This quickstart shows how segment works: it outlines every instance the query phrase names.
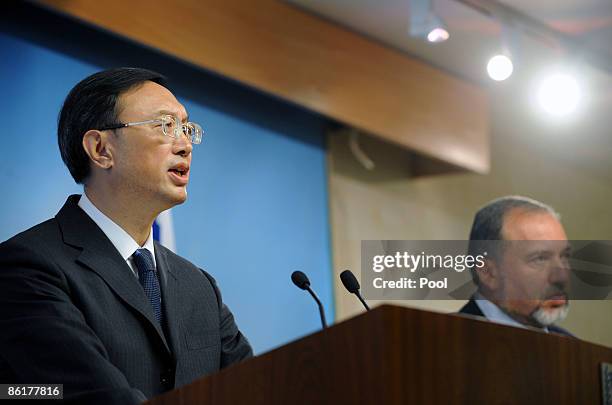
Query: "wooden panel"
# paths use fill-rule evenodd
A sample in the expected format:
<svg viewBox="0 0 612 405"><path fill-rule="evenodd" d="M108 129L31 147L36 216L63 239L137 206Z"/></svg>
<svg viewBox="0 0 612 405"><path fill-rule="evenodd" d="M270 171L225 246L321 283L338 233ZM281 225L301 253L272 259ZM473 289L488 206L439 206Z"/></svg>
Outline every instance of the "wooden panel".
<svg viewBox="0 0 612 405"><path fill-rule="evenodd" d="M143 0L110 0L102 1L80 0L42 0L42 4L112 31L187 61L363 130L402 146L466 169L484 173L489 170L488 100L484 91L477 86L451 76L422 62L278 0L177 0L170 2Z"/></svg>
<svg viewBox="0 0 612 405"><path fill-rule="evenodd" d="M572 338L502 325L463 317L389 306L382 306L371 311L273 351L151 400L147 405L198 404L314 404L544 404L566 405L600 403L601 393L599 365L602 361L612 363L612 350Z"/></svg>

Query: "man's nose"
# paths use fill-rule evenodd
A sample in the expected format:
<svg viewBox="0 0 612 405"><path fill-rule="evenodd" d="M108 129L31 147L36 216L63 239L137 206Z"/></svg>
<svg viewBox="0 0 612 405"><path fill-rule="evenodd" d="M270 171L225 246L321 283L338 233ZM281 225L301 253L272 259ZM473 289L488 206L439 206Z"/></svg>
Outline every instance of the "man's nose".
<svg viewBox="0 0 612 405"><path fill-rule="evenodd" d="M175 138L173 142L173 150L175 154L180 155L185 157L190 155L192 152L193 146L190 140L187 135L184 134L178 138Z"/></svg>
<svg viewBox="0 0 612 405"><path fill-rule="evenodd" d="M569 262L567 258L560 257L560 258L555 259L553 264L550 269L549 278L550 283L555 284L561 284L566 286L569 284L571 268Z"/></svg>

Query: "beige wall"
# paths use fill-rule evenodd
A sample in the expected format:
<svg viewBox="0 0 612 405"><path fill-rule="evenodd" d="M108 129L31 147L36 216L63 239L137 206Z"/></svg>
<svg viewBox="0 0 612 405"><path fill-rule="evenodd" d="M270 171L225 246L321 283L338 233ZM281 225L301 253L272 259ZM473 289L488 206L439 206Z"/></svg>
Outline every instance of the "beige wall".
<svg viewBox="0 0 612 405"><path fill-rule="evenodd" d="M360 266L360 241L367 239L466 239L476 209L493 198L509 194L526 195L550 204L560 212L570 239L612 239L612 223L609 218L612 205L612 181L589 169L589 162L572 162L552 152L564 139L550 139L551 133L536 135L530 122L517 122L517 116L504 114L503 103L498 103L492 114L492 169L490 175L456 174L416 178L410 176L410 155L372 138L361 137L362 148L378 166L371 172L362 167L349 150L348 137L337 134L329 136L329 177L333 251L334 259L337 321L363 311L358 301L344 290L337 276L344 269L351 269L359 278ZM570 316L561 324L583 339L612 347L612 301L573 301ZM464 302L452 301L396 301L392 303L446 312L456 311ZM554 142L555 148L549 146Z"/></svg>

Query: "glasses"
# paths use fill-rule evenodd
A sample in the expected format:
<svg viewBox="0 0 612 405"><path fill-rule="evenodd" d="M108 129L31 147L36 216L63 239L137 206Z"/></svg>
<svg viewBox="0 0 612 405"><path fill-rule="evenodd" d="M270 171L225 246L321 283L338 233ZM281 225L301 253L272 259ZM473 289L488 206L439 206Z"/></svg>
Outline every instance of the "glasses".
<svg viewBox="0 0 612 405"><path fill-rule="evenodd" d="M164 135L177 139L184 135L192 144L200 144L203 136L203 132L202 128L199 124L192 122L182 123L177 117L170 115L165 115L158 119L126 123L118 123L105 126L99 129L100 131L105 130L110 130L141 125L152 124L159 124Z"/></svg>

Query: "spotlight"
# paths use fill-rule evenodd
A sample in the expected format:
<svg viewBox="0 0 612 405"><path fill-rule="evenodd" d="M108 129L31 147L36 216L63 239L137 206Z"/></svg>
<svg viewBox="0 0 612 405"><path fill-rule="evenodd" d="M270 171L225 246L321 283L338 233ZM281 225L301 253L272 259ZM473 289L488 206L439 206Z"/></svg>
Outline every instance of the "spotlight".
<svg viewBox="0 0 612 405"><path fill-rule="evenodd" d="M487 71L490 78L496 81L503 81L510 77L513 71L513 64L511 60L507 55L499 54L492 57L489 61L487 65Z"/></svg>
<svg viewBox="0 0 612 405"><path fill-rule="evenodd" d="M497 15L500 25L500 45L497 54L490 59L487 64L487 71L490 78L496 81L503 81L509 78L512 74L514 70L514 65L517 61L521 46L520 39L520 34L514 23L503 17Z"/></svg>
<svg viewBox="0 0 612 405"><path fill-rule="evenodd" d="M409 33L411 36L421 38L433 43L443 42L449 39L450 35L444 23L434 12L430 0L410 0L410 12Z"/></svg>
<svg viewBox="0 0 612 405"><path fill-rule="evenodd" d="M448 32L445 28L441 27L436 27L427 34L427 39L428 41L433 43L442 42L446 41L450 36Z"/></svg>
<svg viewBox="0 0 612 405"><path fill-rule="evenodd" d="M552 115L561 116L571 113L575 111L580 101L582 96L580 88L576 80L570 75L566 73L556 73L542 80L537 92L537 99L543 110Z"/></svg>

